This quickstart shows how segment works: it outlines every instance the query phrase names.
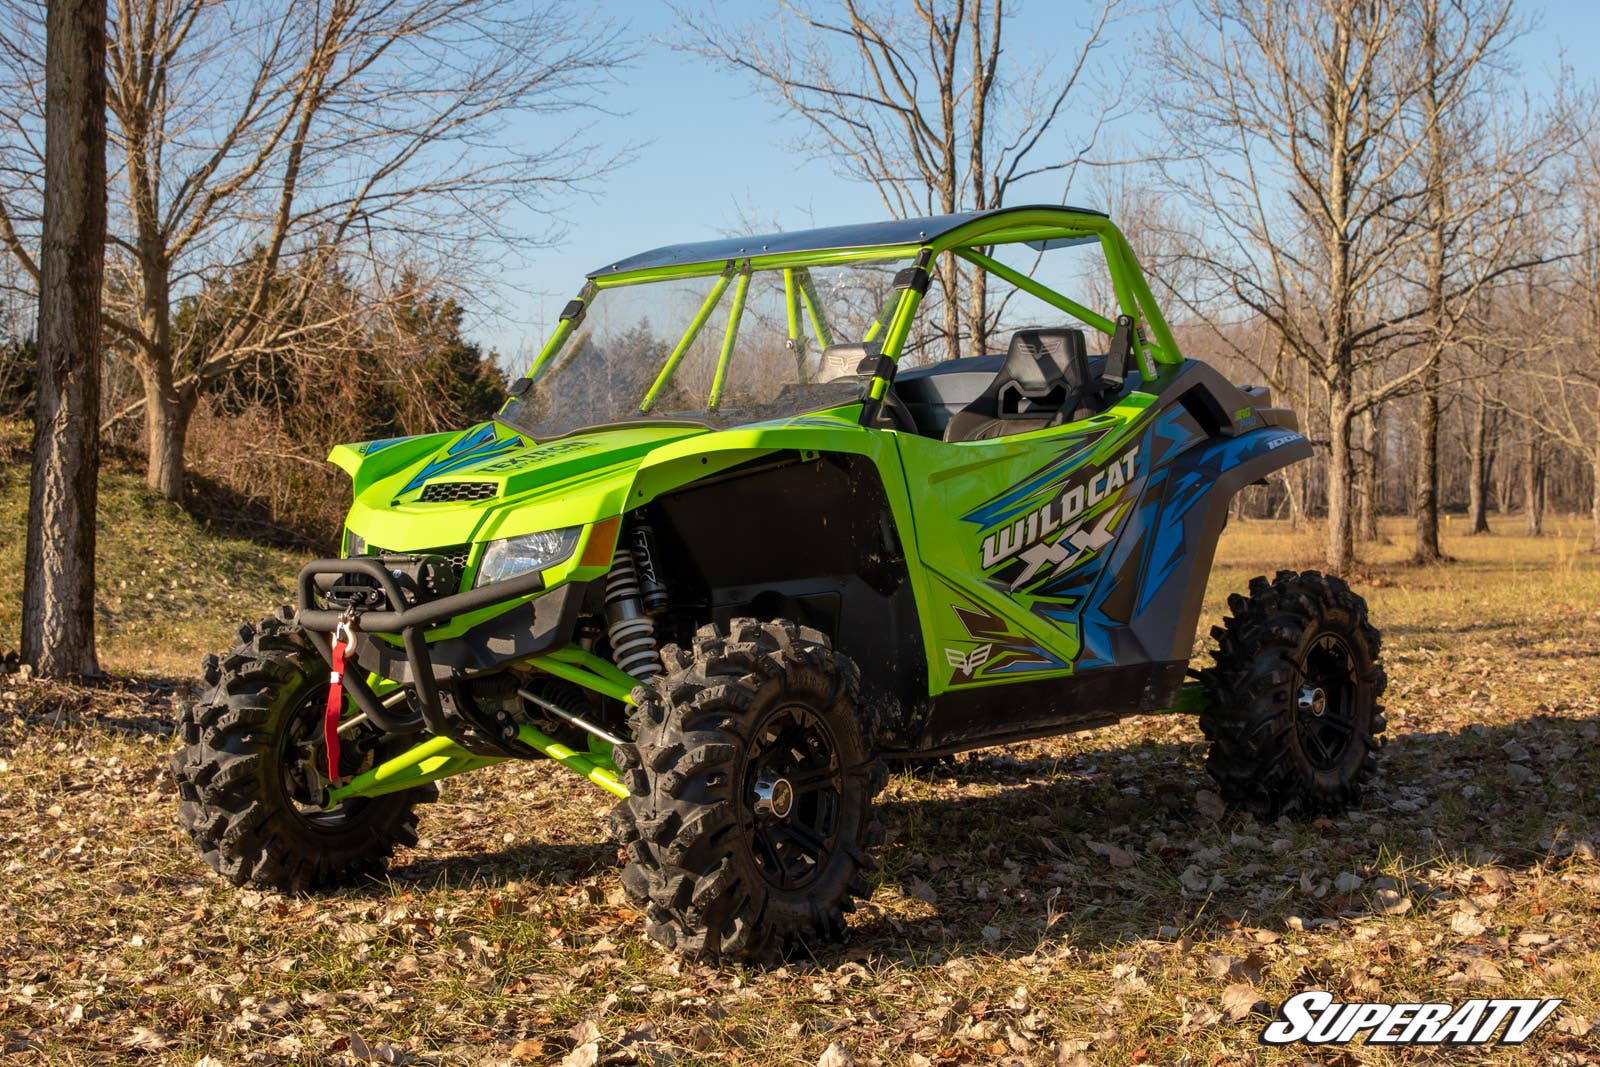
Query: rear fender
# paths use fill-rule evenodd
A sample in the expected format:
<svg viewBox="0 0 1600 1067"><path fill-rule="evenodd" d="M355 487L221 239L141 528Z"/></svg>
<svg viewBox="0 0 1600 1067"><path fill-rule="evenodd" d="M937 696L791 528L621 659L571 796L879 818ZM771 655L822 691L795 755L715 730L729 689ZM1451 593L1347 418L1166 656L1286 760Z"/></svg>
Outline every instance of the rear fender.
<svg viewBox="0 0 1600 1067"><path fill-rule="evenodd" d="M1131 630L1152 660L1178 661L1190 658L1207 582L1232 499L1243 488L1313 454L1311 445L1300 433L1285 427L1267 426L1227 438L1215 438L1174 458L1157 493L1147 494L1140 509L1153 508L1141 540L1143 554L1137 595L1131 615Z"/></svg>

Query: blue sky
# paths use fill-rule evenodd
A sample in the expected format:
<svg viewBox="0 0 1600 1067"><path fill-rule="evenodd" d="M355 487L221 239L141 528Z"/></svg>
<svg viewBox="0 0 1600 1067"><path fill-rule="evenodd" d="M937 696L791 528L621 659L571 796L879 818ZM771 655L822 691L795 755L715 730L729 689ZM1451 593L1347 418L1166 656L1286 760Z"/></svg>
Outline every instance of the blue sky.
<svg viewBox="0 0 1600 1067"><path fill-rule="evenodd" d="M659 40L675 33L673 12L658 0L626 0L606 6L607 15L626 27L640 53L609 94L614 114L590 122L586 136L610 145L635 144L634 161L597 182L592 196L575 196L561 207L567 236L506 271L492 308L474 316L469 328L476 338L500 351L512 364L538 343L555 314L578 287L585 271L643 248L716 236L736 227L742 215L787 228L871 220L886 214L872 188L837 176L829 164L790 150L802 124L754 93L747 82L703 60L671 50ZM1578 61L1600 36L1600 4L1576 0L1523 3L1521 13L1535 23L1518 50L1531 91L1539 91L1567 48ZM1036 0L1020 6L1007 34L1009 61L1048 67L1051 54L1075 55L1078 24L1087 18L1088 6L1069 0ZM1108 60L1130 55L1157 20L1149 13L1122 21L1100 55ZM547 143L563 124L546 119L523 123L511 131L534 144ZM1058 181L1024 190L1025 199L1059 200L1062 190ZM1123 123L1128 134L1135 137L1149 126L1136 114ZM1084 127L1067 120L1060 126L1064 143ZM536 228L539 220L512 218L511 227ZM731 6L753 12L755 4Z"/></svg>

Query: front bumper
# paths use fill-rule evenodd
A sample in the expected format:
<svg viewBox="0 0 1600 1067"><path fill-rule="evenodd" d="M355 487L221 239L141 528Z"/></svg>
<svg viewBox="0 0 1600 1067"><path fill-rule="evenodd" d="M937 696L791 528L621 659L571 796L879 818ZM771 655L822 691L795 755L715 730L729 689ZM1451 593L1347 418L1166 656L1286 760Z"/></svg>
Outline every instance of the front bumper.
<svg viewBox="0 0 1600 1067"><path fill-rule="evenodd" d="M464 592L410 603L392 570L372 556L316 560L303 567L298 578L297 620L322 656L331 663L331 636L347 613L326 603L322 592L341 576L371 579L382 594L381 605L357 609L350 618L355 636L353 655L359 670L346 671L343 682L354 703L378 726L393 733L415 732L425 727L434 734L451 737L467 748L503 754L501 747L467 735L447 723L439 693L440 684L495 670L508 663L569 644L586 589L582 583L568 583L546 593L542 574L535 572ZM401 718L372 691L364 676L369 672L413 686L421 717ZM424 633L432 626L517 600L526 600L458 636L429 644ZM372 637L373 633L400 637L401 649Z"/></svg>

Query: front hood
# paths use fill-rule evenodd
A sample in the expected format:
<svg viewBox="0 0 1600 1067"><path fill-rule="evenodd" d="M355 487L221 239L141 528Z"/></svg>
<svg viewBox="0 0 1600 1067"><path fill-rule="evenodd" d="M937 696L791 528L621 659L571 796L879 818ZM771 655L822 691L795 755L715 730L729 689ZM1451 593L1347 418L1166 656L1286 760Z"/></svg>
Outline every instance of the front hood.
<svg viewBox="0 0 1600 1067"><path fill-rule="evenodd" d="M339 446L329 458L352 474L355 495L348 526L370 545L397 552L420 551L586 523L618 513L640 463L659 446L708 432L696 426L635 424L573 435L539 445L492 421L457 433Z"/></svg>

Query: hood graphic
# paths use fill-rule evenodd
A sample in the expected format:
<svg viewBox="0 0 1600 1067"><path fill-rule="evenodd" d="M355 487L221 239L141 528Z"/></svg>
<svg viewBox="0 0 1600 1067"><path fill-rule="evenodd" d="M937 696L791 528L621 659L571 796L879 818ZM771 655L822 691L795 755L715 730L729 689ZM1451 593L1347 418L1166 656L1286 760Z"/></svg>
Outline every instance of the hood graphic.
<svg viewBox="0 0 1600 1067"><path fill-rule="evenodd" d="M623 463L635 465L658 446L703 431L693 427L633 425L594 431L539 444L493 422L471 429L393 473L381 486L395 504L419 503L416 497L430 483L458 478L498 483L500 497L520 496L534 490L540 495L561 483L588 476Z"/></svg>
<svg viewBox="0 0 1600 1067"><path fill-rule="evenodd" d="M422 466L396 495L403 496L421 488L427 482L441 475L476 467L490 460L501 457L521 447L523 443L521 436L498 437L495 423L487 423L464 434L445 448L443 454Z"/></svg>
<svg viewBox="0 0 1600 1067"><path fill-rule="evenodd" d="M619 510L638 467L660 446L707 431L696 426L631 424L592 431L538 444L511 428L490 421L459 432L336 447L333 459L352 473L355 493L347 525L360 537L393 551L417 551L591 522L604 512ZM442 483L467 482L473 491L461 491L427 492Z"/></svg>

